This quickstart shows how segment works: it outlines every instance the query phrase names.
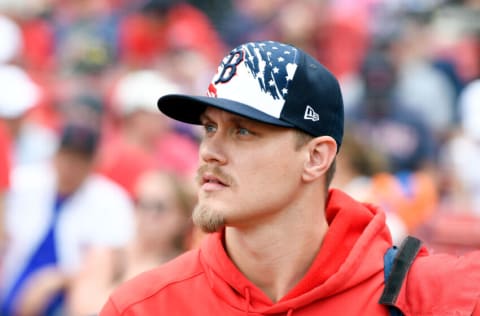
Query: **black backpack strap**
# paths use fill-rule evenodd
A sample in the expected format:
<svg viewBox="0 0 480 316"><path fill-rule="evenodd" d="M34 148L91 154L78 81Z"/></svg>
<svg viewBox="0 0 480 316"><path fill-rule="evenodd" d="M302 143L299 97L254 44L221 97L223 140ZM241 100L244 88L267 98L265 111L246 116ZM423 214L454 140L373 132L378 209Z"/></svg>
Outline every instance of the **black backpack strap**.
<svg viewBox="0 0 480 316"><path fill-rule="evenodd" d="M391 316L402 315L400 311L394 306L406 275L410 267L418 253L422 244L420 240L411 236L407 236L402 243L402 245L398 248L394 246L388 249L384 256L385 287L379 302L380 304L387 305Z"/></svg>

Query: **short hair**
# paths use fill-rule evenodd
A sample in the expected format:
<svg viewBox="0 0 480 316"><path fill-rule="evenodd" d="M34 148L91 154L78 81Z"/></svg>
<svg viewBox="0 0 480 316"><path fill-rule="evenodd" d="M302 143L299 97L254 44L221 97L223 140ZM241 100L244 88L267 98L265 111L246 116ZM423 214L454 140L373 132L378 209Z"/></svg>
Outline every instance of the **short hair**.
<svg viewBox="0 0 480 316"><path fill-rule="evenodd" d="M295 129L295 135L296 139L295 146L295 150L298 150L315 137L300 130L296 129ZM326 175L325 183L326 187L327 191L333 179L336 169L336 158L335 158L328 169L325 175Z"/></svg>

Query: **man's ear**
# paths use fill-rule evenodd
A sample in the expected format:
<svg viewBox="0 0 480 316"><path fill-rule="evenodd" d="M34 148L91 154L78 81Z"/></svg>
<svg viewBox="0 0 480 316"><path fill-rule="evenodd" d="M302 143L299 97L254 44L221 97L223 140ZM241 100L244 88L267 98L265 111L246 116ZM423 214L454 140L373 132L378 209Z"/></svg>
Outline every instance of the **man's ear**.
<svg viewBox="0 0 480 316"><path fill-rule="evenodd" d="M302 177L304 181L310 182L315 180L319 178L326 173L333 161L336 155L337 151L337 145L335 141L332 137L328 136L322 136L311 139L306 146L306 151L307 157L304 165L304 169Z"/></svg>

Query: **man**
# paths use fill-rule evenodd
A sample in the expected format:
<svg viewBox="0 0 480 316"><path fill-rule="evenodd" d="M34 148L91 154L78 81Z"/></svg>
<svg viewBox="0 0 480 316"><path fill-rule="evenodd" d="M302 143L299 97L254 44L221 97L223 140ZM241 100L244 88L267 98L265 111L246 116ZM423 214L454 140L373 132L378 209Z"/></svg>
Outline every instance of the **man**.
<svg viewBox="0 0 480 316"><path fill-rule="evenodd" d="M65 307L65 297L72 277L78 270L87 252L97 249L110 249L112 254L114 248L124 246L133 235L133 206L126 192L117 185L103 177L92 173L95 155L100 135L96 130L82 125L68 123L61 131L59 148L50 163L30 164L13 168L11 188L6 197L6 227L9 239L0 276L0 314L4 316L13 315L63 315Z"/></svg>
<svg viewBox="0 0 480 316"><path fill-rule="evenodd" d="M343 102L338 82L331 73L311 57L295 47L275 42L259 42L240 45L224 58L209 87L207 97L172 95L162 97L158 102L159 109L169 116L185 122L204 125L205 134L200 147L200 166L198 172L198 202L193 215L194 222L209 234L200 247L156 269L130 281L113 293L101 312L101 316L130 315L389 315L387 307L378 303L384 288L384 255L392 244L383 211L373 206L359 203L337 190L327 190L335 168L335 157L341 145L343 130ZM411 266L400 290L389 302L407 315L423 315L472 314L480 293L480 252L460 259L443 256L428 256L426 250L422 249Z"/></svg>

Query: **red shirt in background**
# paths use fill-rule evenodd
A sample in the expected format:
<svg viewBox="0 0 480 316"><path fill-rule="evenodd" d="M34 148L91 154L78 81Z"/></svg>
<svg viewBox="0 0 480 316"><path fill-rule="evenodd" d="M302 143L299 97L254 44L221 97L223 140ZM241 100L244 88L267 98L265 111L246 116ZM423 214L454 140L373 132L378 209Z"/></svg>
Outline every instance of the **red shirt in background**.
<svg viewBox="0 0 480 316"><path fill-rule="evenodd" d="M119 184L133 197L137 180L142 173L154 169L164 170L172 172L182 177L187 177L193 174L197 167L198 145L186 137L175 133L170 133L162 136L158 141L155 148L151 152L137 145L128 143L119 137L114 137L103 144L100 150L96 171L106 176Z"/></svg>
<svg viewBox="0 0 480 316"><path fill-rule="evenodd" d="M11 144L10 137L5 125L0 122L0 193L4 192L9 188L10 180L9 178L11 166L10 158L11 154Z"/></svg>
<svg viewBox="0 0 480 316"><path fill-rule="evenodd" d="M187 4L180 4L171 8L165 16L163 20L157 19L149 19L146 15L140 14L133 14L124 19L119 26L119 35L121 58L129 63L137 63L140 61L150 62L170 50L185 48L193 49L198 51L204 55L208 59L216 63L223 52L220 38L207 17L204 13L192 6Z"/></svg>
<svg viewBox="0 0 480 316"><path fill-rule="evenodd" d="M139 146L128 143L119 137L115 137L102 145L100 149L96 171L111 179L120 185L133 197L135 185L138 177L144 172L151 169L156 168L157 164L154 156Z"/></svg>

